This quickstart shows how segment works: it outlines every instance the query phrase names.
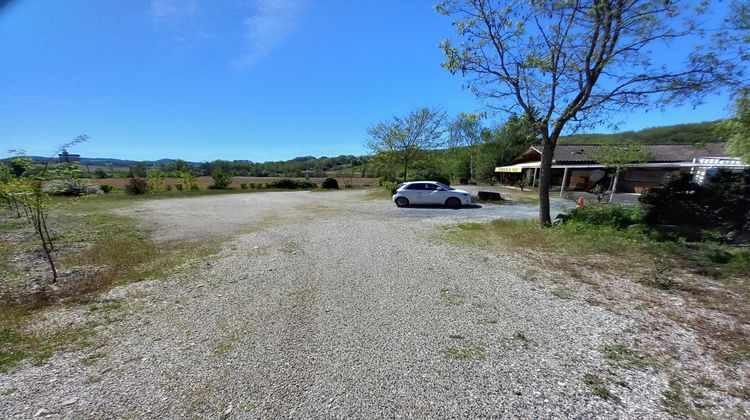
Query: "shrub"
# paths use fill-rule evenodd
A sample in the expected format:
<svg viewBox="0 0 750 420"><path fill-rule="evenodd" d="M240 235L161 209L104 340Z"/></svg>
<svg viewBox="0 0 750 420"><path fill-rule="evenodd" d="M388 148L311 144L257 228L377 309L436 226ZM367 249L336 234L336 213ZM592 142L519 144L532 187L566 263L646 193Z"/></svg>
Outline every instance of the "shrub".
<svg viewBox="0 0 750 420"><path fill-rule="evenodd" d="M100 168L98 168L94 171L94 175L95 177L100 179L109 178L109 176L106 171Z"/></svg>
<svg viewBox="0 0 750 420"><path fill-rule="evenodd" d="M338 182L335 178L329 177L322 182L321 187L321 188L328 189L339 189Z"/></svg>
<svg viewBox="0 0 750 420"><path fill-rule="evenodd" d="M216 173L212 175L214 182L207 188L212 189L226 189L232 182L230 174L224 173Z"/></svg>
<svg viewBox="0 0 750 420"><path fill-rule="evenodd" d="M720 170L709 178L710 185L705 186L696 184L689 173L682 173L668 178L659 186L652 188L641 196L639 200L644 206L644 221L649 224L694 225L705 227L721 227L727 229L750 229L750 168L742 172L735 172Z"/></svg>
<svg viewBox="0 0 750 420"><path fill-rule="evenodd" d="M74 180L56 180L46 187L46 191L53 195L72 196L80 196L96 194L102 194L103 190L97 185L89 184L88 182L72 179Z"/></svg>
<svg viewBox="0 0 750 420"><path fill-rule="evenodd" d="M102 184L99 186L103 193L108 194L114 189L114 187L110 185L106 184Z"/></svg>
<svg viewBox="0 0 750 420"><path fill-rule="evenodd" d="M139 195L147 193L150 191L149 184L147 180L143 178L131 177L129 183L125 186L125 190L127 194L135 195Z"/></svg>
<svg viewBox="0 0 750 420"><path fill-rule="evenodd" d="M246 183L241 183L240 186L241 189L244 190L248 189L248 184Z"/></svg>
<svg viewBox="0 0 750 420"><path fill-rule="evenodd" d="M249 188L252 189L256 189L257 185L256 187L256 183L249 183Z"/></svg>
<svg viewBox="0 0 750 420"><path fill-rule="evenodd" d="M642 223L642 211L640 207L632 207L610 204L589 204L579 208L574 209L571 213L571 220L592 225L597 225L613 227L617 229L623 229L631 225Z"/></svg>
<svg viewBox="0 0 750 420"><path fill-rule="evenodd" d="M183 191L184 188L182 184L175 184L174 187L179 191Z"/></svg>
<svg viewBox="0 0 750 420"><path fill-rule="evenodd" d="M381 182L381 187L391 192L391 194L395 194L398 187L398 186L399 185L394 182Z"/></svg>
<svg viewBox="0 0 750 420"><path fill-rule="evenodd" d="M266 188L289 189L309 189L316 188L316 184L306 180L299 180L284 178L285 179L276 180L266 184Z"/></svg>
<svg viewBox="0 0 750 420"><path fill-rule="evenodd" d="M165 185L165 190L167 191L171 191L173 188L174 187L170 184L166 184L168 185Z"/></svg>

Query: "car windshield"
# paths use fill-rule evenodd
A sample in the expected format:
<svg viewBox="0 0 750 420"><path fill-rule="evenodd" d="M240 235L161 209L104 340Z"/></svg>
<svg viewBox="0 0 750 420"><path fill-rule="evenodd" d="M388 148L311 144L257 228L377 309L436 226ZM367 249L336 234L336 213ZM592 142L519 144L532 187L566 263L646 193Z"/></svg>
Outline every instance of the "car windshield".
<svg viewBox="0 0 750 420"><path fill-rule="evenodd" d="M455 189L444 184L437 182L435 184L440 187L446 190L453 190Z"/></svg>

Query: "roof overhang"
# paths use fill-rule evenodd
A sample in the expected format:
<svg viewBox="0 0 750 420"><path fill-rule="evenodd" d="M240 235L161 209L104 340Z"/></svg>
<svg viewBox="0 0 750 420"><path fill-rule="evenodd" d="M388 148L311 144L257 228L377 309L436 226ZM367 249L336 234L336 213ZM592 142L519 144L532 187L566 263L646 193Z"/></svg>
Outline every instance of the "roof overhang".
<svg viewBox="0 0 750 420"><path fill-rule="evenodd" d="M740 169L750 167L750 165L723 163L706 163L684 162L665 162L663 163L639 163L619 165L620 167L635 168L649 168L653 169L668 168L674 168L678 169L683 168L689 169L694 168L710 168L714 167L727 168L735 168ZM542 162L528 162L507 166L496 167L494 172L503 173L520 173L525 169L533 169L540 168ZM554 164L550 167L553 169L601 169L611 167L606 165L592 163L590 164L568 164L562 165Z"/></svg>

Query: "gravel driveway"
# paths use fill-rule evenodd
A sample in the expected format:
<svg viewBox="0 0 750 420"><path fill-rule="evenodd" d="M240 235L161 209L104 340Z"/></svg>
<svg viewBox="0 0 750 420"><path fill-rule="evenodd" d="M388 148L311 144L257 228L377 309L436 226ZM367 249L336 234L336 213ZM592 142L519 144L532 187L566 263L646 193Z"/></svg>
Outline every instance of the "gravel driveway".
<svg viewBox="0 0 750 420"><path fill-rule="evenodd" d="M122 321L97 327L103 343L97 348L54 356L45 366L26 365L12 373L0 375L0 417L151 418L205 417L258 418L508 417L517 418L663 417L658 389L667 379L646 375L629 379L630 389L617 390L623 403L615 404L593 395L583 378L609 369L600 352L601 345L624 333L631 322L604 309L578 300L555 298L547 285L522 278L531 261L519 261L511 254L494 254L442 243L433 234L440 224L497 217L507 208L514 218L527 211L488 205L471 209L398 209L387 201L364 200L359 190L324 193L261 193L151 201L122 211L139 219L161 241L225 237L225 244L218 258L182 266L169 278L143 281L114 289L101 299L120 300ZM52 318L79 322L83 314L49 314Z"/></svg>

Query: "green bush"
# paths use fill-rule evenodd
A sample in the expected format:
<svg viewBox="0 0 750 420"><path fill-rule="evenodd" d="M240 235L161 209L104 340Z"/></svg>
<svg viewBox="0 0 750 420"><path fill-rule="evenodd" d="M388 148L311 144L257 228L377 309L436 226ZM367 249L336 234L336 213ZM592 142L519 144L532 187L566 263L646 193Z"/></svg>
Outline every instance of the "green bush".
<svg viewBox="0 0 750 420"><path fill-rule="evenodd" d="M174 188L173 187L171 184L167 184L166 186L165 184L165 191L169 192L170 191Z"/></svg>
<svg viewBox="0 0 750 420"><path fill-rule="evenodd" d="M649 224L690 225L705 227L720 227L726 229L750 229L750 168L742 172L735 172L720 170L709 178L709 185L699 185L693 182L692 175L686 172L669 177L660 185L652 188L642 195L639 200L644 206L644 221Z"/></svg>
<svg viewBox="0 0 750 420"><path fill-rule="evenodd" d="M101 183L100 188L105 194L109 194L114 188L113 186L106 184L102 184Z"/></svg>
<svg viewBox="0 0 750 420"><path fill-rule="evenodd" d="M321 188L328 189L337 189L339 188L338 183L336 179L331 177L327 177L323 182L322 181Z"/></svg>
<svg viewBox="0 0 750 420"><path fill-rule="evenodd" d="M175 184L174 187L179 191L183 191L183 187L184 188L182 184Z"/></svg>
<svg viewBox="0 0 750 420"><path fill-rule="evenodd" d="M385 181L387 182L381 182L380 185L383 188L391 192L391 194L395 194L398 187L398 184L394 182L389 182Z"/></svg>
<svg viewBox="0 0 750 420"><path fill-rule="evenodd" d="M226 189L230 185L232 181L231 179L231 175L227 173L216 173L212 175L212 177L214 182L207 188L212 189Z"/></svg>
<svg viewBox="0 0 750 420"><path fill-rule="evenodd" d="M143 178L131 177L129 183L125 186L125 190L127 194L136 195L147 194L150 190L149 185L147 180Z"/></svg>
<svg viewBox="0 0 750 420"><path fill-rule="evenodd" d="M316 184L306 180L299 180L284 178L285 179L276 180L266 184L266 188L287 189L309 189L316 188Z"/></svg>
<svg viewBox="0 0 750 420"><path fill-rule="evenodd" d="M241 189L244 190L248 189L248 184L246 183L241 183L240 186Z"/></svg>
<svg viewBox="0 0 750 420"><path fill-rule="evenodd" d="M612 204L589 204L582 207L574 209L571 213L571 220L575 222L580 222L592 225L607 226L619 229L623 229L631 225L643 223L643 217L641 207L631 207Z"/></svg>
<svg viewBox="0 0 750 420"><path fill-rule="evenodd" d="M257 183L249 183L249 188L252 189L256 189L256 187L259 187L255 184Z"/></svg>

